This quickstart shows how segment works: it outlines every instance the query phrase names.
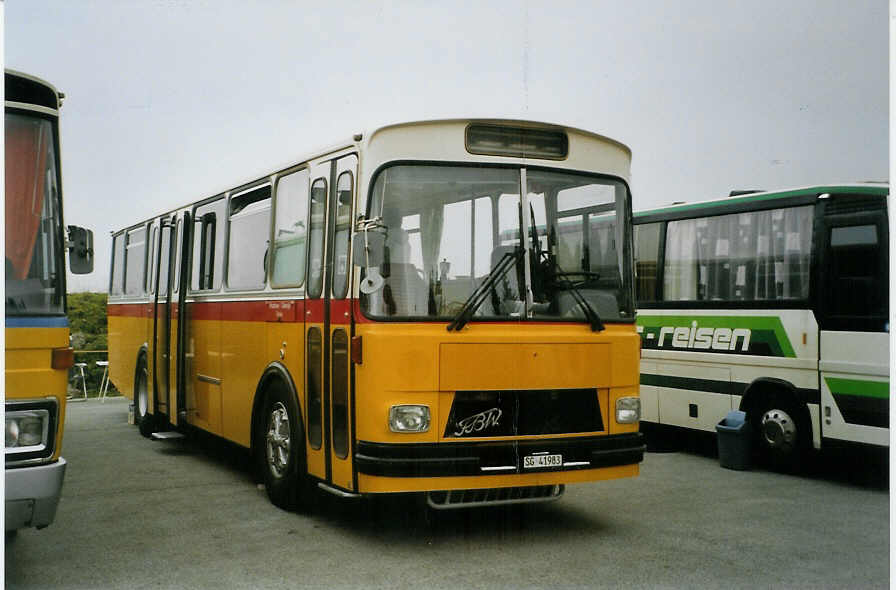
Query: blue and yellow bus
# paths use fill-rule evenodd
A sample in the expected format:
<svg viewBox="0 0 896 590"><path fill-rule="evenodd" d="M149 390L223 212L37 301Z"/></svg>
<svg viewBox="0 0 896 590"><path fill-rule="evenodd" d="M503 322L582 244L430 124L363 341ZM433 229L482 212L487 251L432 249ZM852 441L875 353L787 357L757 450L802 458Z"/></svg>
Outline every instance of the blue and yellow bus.
<svg viewBox="0 0 896 590"><path fill-rule="evenodd" d="M7 70L5 74L5 505L5 530L10 531L25 527L45 528L55 517L66 466L61 454L68 374L73 362L66 311L65 252L69 249L72 272L80 274L92 271L92 232L71 226L66 230L63 221L58 116L62 96L49 84L31 76Z"/></svg>

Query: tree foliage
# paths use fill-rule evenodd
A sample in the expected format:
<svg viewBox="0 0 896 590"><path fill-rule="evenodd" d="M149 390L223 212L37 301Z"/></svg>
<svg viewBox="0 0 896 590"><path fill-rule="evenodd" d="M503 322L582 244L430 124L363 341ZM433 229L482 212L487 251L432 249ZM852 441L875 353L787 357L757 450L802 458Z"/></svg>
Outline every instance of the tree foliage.
<svg viewBox="0 0 896 590"><path fill-rule="evenodd" d="M93 393L97 391L102 377L103 369L95 364L96 361L107 360L107 324L106 313L107 293L98 293L83 292L67 294L68 313L71 335L71 344L75 351L75 362L88 364L84 369L88 392Z"/></svg>

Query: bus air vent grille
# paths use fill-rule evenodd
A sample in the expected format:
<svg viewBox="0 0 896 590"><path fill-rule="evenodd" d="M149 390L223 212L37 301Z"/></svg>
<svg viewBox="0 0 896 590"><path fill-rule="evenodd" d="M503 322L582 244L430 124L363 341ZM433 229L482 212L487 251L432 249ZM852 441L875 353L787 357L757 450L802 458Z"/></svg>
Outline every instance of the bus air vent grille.
<svg viewBox="0 0 896 590"><path fill-rule="evenodd" d="M548 485L544 486L536 486L459 490L431 492L427 493L427 502L431 508L440 510L492 505L528 503L548 501L560 498L564 492L564 485Z"/></svg>
<svg viewBox="0 0 896 590"><path fill-rule="evenodd" d="M826 207L826 212L828 215L839 214L863 213L885 209L886 201L884 198L875 196L853 196L851 195L847 198L840 198L829 201Z"/></svg>

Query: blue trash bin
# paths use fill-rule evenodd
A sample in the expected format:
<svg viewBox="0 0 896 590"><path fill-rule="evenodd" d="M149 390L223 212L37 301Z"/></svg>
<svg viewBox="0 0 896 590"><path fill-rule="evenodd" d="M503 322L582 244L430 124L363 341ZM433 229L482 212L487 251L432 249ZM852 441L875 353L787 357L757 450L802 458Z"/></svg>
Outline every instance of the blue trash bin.
<svg viewBox="0 0 896 590"><path fill-rule="evenodd" d="M744 411L734 410L728 413L724 419L717 424L716 428L717 434L719 459L720 465L724 468L735 470L748 470L751 466L751 454L752 450L751 439L752 433Z"/></svg>

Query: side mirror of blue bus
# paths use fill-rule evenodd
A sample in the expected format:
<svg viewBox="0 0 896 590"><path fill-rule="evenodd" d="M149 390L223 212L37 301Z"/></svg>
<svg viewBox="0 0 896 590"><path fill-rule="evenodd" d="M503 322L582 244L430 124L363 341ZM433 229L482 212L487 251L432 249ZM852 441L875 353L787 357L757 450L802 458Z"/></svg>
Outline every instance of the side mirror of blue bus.
<svg viewBox="0 0 896 590"><path fill-rule="evenodd" d="M78 226L68 226L68 238L67 247L69 251L69 263L72 274L87 274L92 272L94 264L93 232Z"/></svg>

